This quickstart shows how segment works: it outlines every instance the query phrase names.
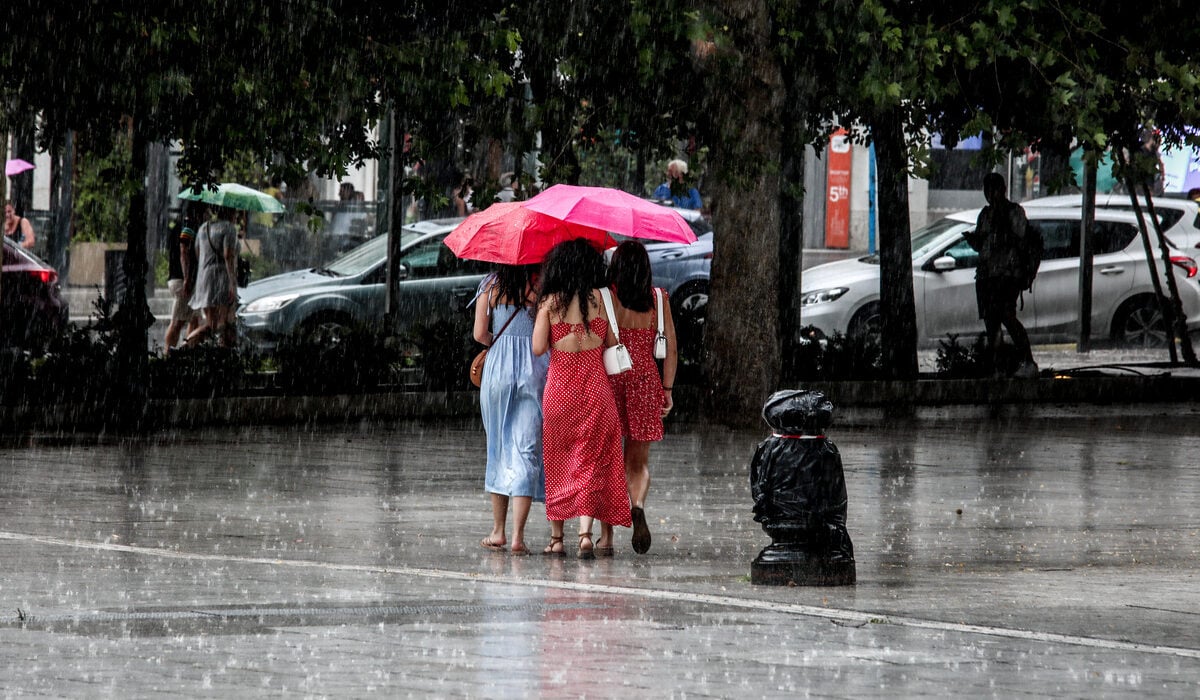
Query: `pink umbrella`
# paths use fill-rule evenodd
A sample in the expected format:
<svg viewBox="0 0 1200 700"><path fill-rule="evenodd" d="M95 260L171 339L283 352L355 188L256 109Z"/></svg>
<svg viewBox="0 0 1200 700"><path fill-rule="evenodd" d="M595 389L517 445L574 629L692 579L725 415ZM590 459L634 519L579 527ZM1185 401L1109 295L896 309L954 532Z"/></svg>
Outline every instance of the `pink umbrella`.
<svg viewBox="0 0 1200 700"><path fill-rule="evenodd" d="M540 194L520 204L526 208L568 222L597 228L635 238L686 243L696 242L696 236L685 220L674 210L612 188L576 186L559 184L551 187Z"/></svg>
<svg viewBox="0 0 1200 700"><path fill-rule="evenodd" d="M6 164L5 173L7 177L11 177L21 173L35 168L35 166L31 163L22 159L17 158L7 160Z"/></svg>
<svg viewBox="0 0 1200 700"><path fill-rule="evenodd" d="M485 210L473 214L459 225L443 241L458 258L515 265L540 263L557 243L579 237L585 238L597 248L603 249L618 244L603 230L562 221L522 207L517 202L493 204Z"/></svg>

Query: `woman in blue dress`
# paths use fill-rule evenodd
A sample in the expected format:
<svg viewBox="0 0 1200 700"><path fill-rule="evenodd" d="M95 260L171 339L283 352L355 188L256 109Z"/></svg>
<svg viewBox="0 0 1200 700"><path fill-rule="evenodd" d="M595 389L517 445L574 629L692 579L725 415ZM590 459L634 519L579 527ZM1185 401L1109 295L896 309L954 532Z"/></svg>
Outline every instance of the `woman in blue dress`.
<svg viewBox="0 0 1200 700"><path fill-rule="evenodd" d="M548 356L534 356L531 346L537 296L536 282L537 266L501 265L495 274L486 280L476 303L474 338L489 348L481 379L481 414L487 437L487 458L485 489L490 495L493 515L493 530L480 543L486 549L503 550L507 544L506 525L508 506L512 503L513 525L512 554L529 554L525 541L525 526L533 501L544 501L542 430L542 399L548 368Z"/></svg>

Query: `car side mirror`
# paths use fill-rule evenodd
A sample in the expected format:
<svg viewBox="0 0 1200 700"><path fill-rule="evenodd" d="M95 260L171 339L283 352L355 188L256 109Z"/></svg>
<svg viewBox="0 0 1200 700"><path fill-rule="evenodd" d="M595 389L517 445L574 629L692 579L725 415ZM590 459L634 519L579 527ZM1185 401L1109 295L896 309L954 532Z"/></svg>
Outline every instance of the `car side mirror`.
<svg viewBox="0 0 1200 700"><path fill-rule="evenodd" d="M399 263L398 265L397 276L398 280L406 280L410 275L410 270L409 266L404 263Z"/></svg>
<svg viewBox="0 0 1200 700"><path fill-rule="evenodd" d="M934 259L932 265L934 271L940 272L944 272L956 269L957 267L957 259L947 255Z"/></svg>

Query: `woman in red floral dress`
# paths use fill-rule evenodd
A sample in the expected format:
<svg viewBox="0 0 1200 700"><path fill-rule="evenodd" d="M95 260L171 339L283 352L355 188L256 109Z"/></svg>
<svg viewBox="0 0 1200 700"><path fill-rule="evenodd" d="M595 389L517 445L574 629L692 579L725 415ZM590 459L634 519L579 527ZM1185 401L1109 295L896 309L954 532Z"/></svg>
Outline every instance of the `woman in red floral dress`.
<svg viewBox="0 0 1200 700"><path fill-rule="evenodd" d="M544 263L539 309L533 332L533 352L538 355L550 352L549 370L543 397L543 445L546 485L546 513L552 527L552 539L544 554L563 555L563 520L579 517L579 558L588 559L595 555L591 534L592 520L629 527L631 521L621 448L621 430L616 405L602 360L603 347L615 344L598 288L604 281L603 257L582 238L556 245Z"/></svg>
<svg viewBox="0 0 1200 700"><path fill-rule="evenodd" d="M672 390L677 367L676 338L666 291L652 288L650 263L645 247L637 241L626 241L614 251L608 271L608 280L615 293L615 313L621 341L629 349L633 362L633 370L610 376L624 435L624 464L630 499L633 529L632 548L641 555L650 549L651 537L644 510L649 485L648 458L651 443L663 439L663 420L673 408ZM658 309L661 305L666 349L661 378L654 354L654 348L658 331ZM603 528L597 548L611 545L611 528Z"/></svg>

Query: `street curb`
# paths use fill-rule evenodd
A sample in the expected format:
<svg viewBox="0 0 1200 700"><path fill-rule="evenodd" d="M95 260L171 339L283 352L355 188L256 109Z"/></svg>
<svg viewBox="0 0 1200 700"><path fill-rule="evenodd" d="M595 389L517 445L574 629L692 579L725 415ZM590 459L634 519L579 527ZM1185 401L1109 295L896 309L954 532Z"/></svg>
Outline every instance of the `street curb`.
<svg viewBox="0 0 1200 700"><path fill-rule="evenodd" d="M902 419L929 421L1038 416L1083 417L1106 415L1200 414L1200 377L1179 377L1166 373L1149 376L976 380L859 381L798 383L795 388L823 391L838 409L839 423L875 424ZM109 397L88 403L0 407L0 433L27 433L32 430L73 432L119 426L147 430L225 425L308 425L406 419L469 419L479 416L479 391L445 391L323 395L227 397L206 399L152 399L141 404L142 410L128 410ZM703 403L706 390L698 386L680 386L677 391L677 410L673 421L704 422Z"/></svg>

